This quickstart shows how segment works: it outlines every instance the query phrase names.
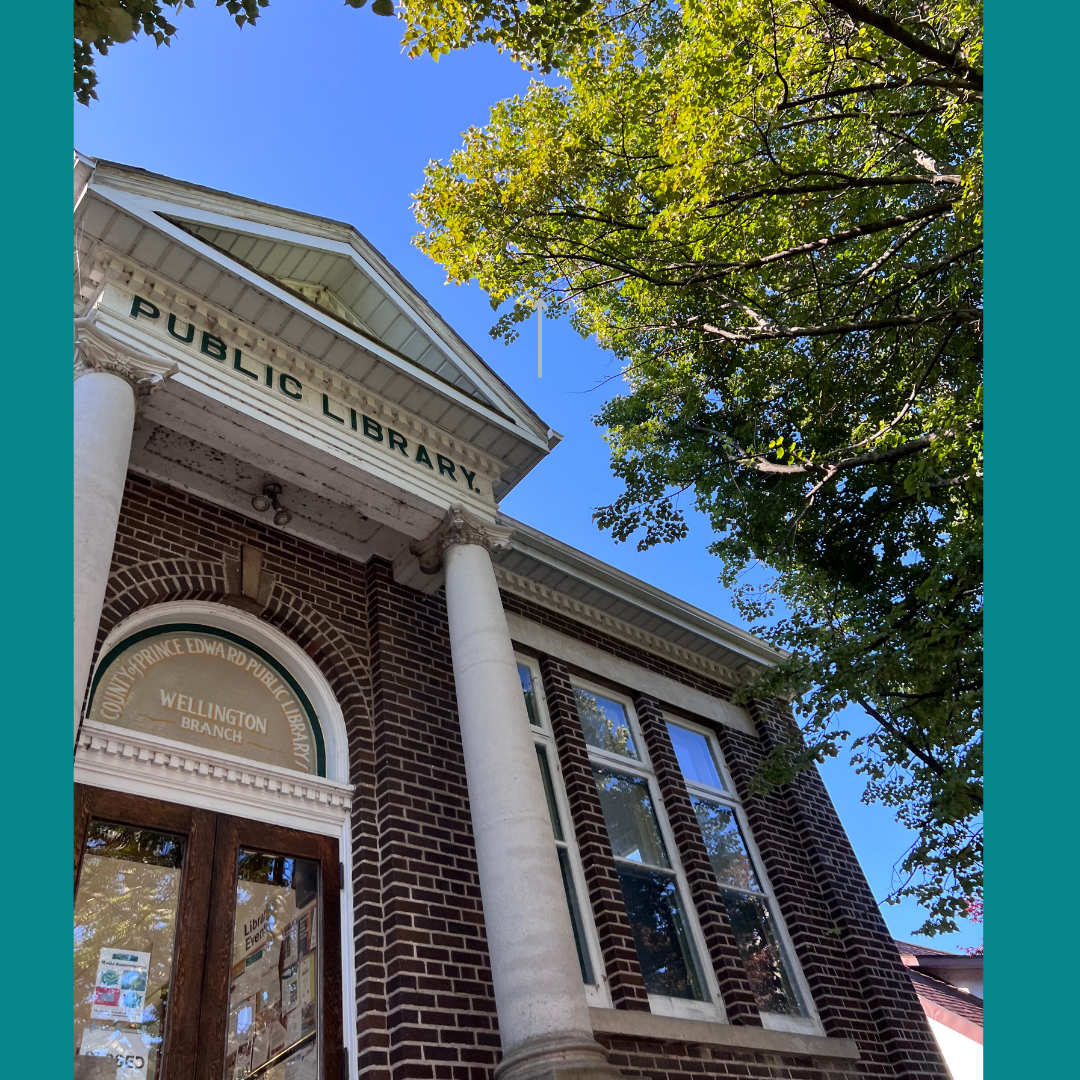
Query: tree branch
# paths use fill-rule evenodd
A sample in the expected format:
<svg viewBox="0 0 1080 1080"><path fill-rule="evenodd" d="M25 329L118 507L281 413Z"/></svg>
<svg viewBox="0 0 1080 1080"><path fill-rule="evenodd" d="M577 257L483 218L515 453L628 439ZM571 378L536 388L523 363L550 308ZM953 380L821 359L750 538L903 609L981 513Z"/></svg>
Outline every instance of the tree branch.
<svg viewBox="0 0 1080 1080"><path fill-rule="evenodd" d="M870 25L917 54L970 80L978 89L982 90L983 80L981 71L972 67L960 58L957 52L949 53L920 39L891 17L877 12L856 0L825 0L829 5L842 11L855 21Z"/></svg>

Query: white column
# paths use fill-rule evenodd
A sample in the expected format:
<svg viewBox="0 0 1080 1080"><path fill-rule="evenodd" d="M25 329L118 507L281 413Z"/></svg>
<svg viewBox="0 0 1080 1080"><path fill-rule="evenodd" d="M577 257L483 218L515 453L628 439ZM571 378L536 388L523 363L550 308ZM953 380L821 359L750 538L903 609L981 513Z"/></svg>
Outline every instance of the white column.
<svg viewBox="0 0 1080 1080"><path fill-rule="evenodd" d="M446 597L457 700L483 906L503 1055L495 1076L502 1080L591 1074L619 1077L593 1036L553 834L512 645L489 553L509 542L510 531L481 521L463 508L453 507L438 531L413 549L427 573L445 567Z"/></svg>
<svg viewBox="0 0 1080 1080"><path fill-rule="evenodd" d="M137 403L176 370L176 365L132 353L87 320L77 320L74 398L74 722L76 737L105 596L125 482Z"/></svg>

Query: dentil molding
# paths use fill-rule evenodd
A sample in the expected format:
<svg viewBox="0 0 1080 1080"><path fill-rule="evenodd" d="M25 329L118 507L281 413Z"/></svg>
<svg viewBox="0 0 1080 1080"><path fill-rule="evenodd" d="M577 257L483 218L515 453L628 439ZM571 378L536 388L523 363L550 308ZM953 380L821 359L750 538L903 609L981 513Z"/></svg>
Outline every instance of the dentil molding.
<svg viewBox="0 0 1080 1080"><path fill-rule="evenodd" d="M745 681L744 677L725 665L682 647L526 577L512 572L495 563L494 570L500 588L574 620L591 625L612 637L733 687L741 686Z"/></svg>
<svg viewBox="0 0 1080 1080"><path fill-rule="evenodd" d="M353 785L263 764L87 719L81 725L75 756L75 778L77 782L183 803L335 836L352 809Z"/></svg>

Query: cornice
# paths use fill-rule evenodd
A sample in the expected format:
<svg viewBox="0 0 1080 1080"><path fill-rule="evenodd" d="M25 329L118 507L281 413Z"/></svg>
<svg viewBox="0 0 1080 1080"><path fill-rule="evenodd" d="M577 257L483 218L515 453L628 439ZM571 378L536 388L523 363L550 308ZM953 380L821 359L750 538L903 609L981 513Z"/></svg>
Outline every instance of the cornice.
<svg viewBox="0 0 1080 1080"><path fill-rule="evenodd" d="M727 666L684 648L530 579L507 570L496 563L494 569L498 583L505 591L531 601L542 607L599 629L610 636L730 686L737 687L745 682L744 678Z"/></svg>
<svg viewBox="0 0 1080 1080"><path fill-rule="evenodd" d="M149 788L163 797L193 805L228 807L230 812L303 827L332 826L334 832L351 811L353 786L271 766L86 719L80 729L75 758L76 780L114 789L145 793Z"/></svg>
<svg viewBox="0 0 1080 1080"><path fill-rule="evenodd" d="M303 376L306 383L316 389L332 393L344 403L392 423L401 431L440 449L477 470L494 486L509 467L506 463L450 435L362 386L351 378L323 365L280 339L252 328L223 309L180 287L103 244L99 244L96 258L86 274L90 284L83 287L83 298L90 299L107 283L126 292L138 291L148 300L170 306L174 312L184 318L189 314L203 328L238 341L254 359L271 365L278 371Z"/></svg>

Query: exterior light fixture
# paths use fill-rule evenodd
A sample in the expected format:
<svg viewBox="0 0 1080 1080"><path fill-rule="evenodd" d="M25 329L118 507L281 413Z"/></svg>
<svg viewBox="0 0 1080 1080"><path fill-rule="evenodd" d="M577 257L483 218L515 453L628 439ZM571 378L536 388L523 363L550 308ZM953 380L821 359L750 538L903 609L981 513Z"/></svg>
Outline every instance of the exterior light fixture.
<svg viewBox="0 0 1080 1080"><path fill-rule="evenodd" d="M275 512L273 519L274 524L280 527L288 524L292 519L292 514L281 504L280 497L283 487L279 484L265 484L261 494L255 495L252 499L252 507L259 512L264 512L273 507Z"/></svg>

